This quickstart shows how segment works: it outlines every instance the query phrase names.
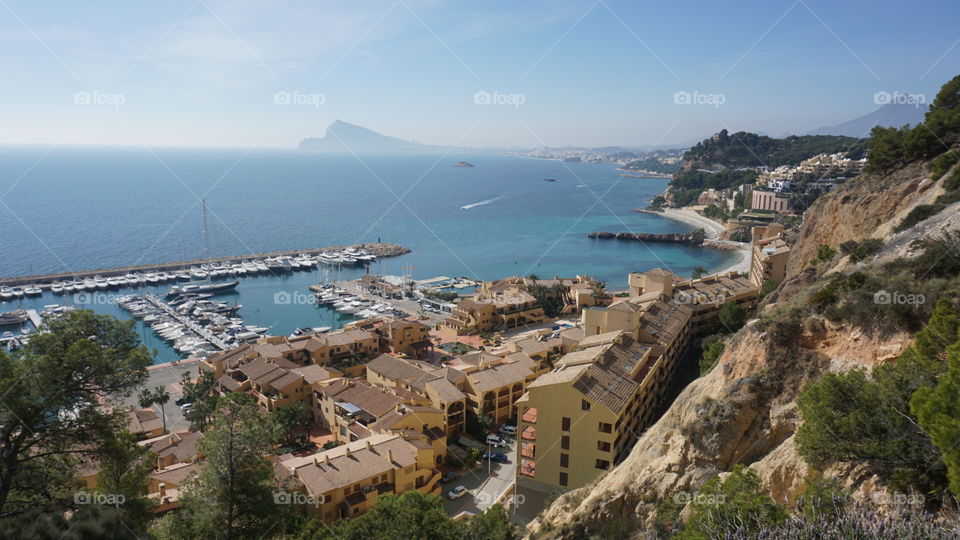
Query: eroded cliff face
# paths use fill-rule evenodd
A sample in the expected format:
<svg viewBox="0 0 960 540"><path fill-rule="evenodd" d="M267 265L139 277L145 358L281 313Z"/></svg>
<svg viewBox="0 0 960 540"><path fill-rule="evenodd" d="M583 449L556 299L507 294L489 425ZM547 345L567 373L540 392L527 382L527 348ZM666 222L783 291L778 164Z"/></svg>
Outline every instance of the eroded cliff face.
<svg viewBox="0 0 960 540"><path fill-rule="evenodd" d="M748 465L757 471L773 499L789 506L803 490L808 467L795 448L794 433L801 419L794 401L806 382L820 377L825 371L843 371L860 367L868 369L897 356L911 343L911 335L873 336L846 324L832 323L815 315L777 330L750 324L728 340L726 350L712 371L686 387L665 414L641 436L628 458L596 483L558 498L526 531L530 538L574 538L634 535L640 537L650 528L658 502L679 493L693 493L710 477L728 472L736 464ZM883 238L888 245L877 257L905 256L897 246L914 237L946 229L960 221L960 202L925 223L896 235L892 230L916 205L931 203L942 191L940 184L931 182L924 167L917 164L883 177L863 176L820 198L808 211L788 266L788 279L765 302L776 311L795 298L798 306L827 269L812 270L810 263L821 244L836 248L844 241ZM839 465L825 474L843 479L855 499L871 496L882 487L864 466ZM846 258L839 259L837 269L849 264ZM796 339L783 339L784 332Z"/></svg>
<svg viewBox="0 0 960 540"><path fill-rule="evenodd" d="M757 471L776 500L790 504L802 490L807 467L794 446L793 435L799 420L794 399L805 382L827 370L846 370L856 366L868 368L900 354L909 341L909 335L896 335L880 340L818 318L805 320L798 344L789 351L769 346L767 334L751 327L740 332L728 344L727 349L709 374L694 381L681 393L665 415L641 436L629 457L595 484L563 495L526 529L530 537L578 538L593 535L605 536L615 529L639 535L650 525L658 501L679 493L693 493L712 476L729 470L736 464L749 464Z"/></svg>
<svg viewBox="0 0 960 540"><path fill-rule="evenodd" d="M819 198L806 212L798 241L793 247L787 267L787 277L796 276L805 269L816 256L820 245L826 245L836 249L839 244L848 240L860 241L869 238L885 238L893 233L894 228L917 204L930 204L942 191L940 184L932 182L925 167L917 163L886 176L872 175L863 175L838 186L835 190Z"/></svg>

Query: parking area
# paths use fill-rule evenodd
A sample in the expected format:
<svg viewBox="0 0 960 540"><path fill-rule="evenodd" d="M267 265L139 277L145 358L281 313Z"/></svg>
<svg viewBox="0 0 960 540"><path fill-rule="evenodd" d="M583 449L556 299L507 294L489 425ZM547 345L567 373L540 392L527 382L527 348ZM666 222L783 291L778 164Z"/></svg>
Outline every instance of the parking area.
<svg viewBox="0 0 960 540"><path fill-rule="evenodd" d="M470 471L462 473L460 478L444 485L442 494L446 511L449 515L454 516L462 512L481 513L503 497L506 492L512 488L516 476L515 439L507 438L507 447L493 447L492 452L505 454L508 459L507 463L488 462L484 459L477 467ZM450 500L447 495L449 491L461 485L467 488L467 494L455 500Z"/></svg>
<svg viewBox="0 0 960 540"><path fill-rule="evenodd" d="M188 371L192 377L198 376L198 361L182 361L177 363L163 364L150 367L148 371L148 379L143 388L148 388L152 389L158 386L163 386L170 395L170 401L162 408L166 418L166 425L169 432L188 429L190 423L185 419L180 409L174 402L182 396L182 389L180 385L182 374ZM139 408L138 397L139 390L121 401L121 405L128 405ZM161 408L155 404L153 408L161 415Z"/></svg>

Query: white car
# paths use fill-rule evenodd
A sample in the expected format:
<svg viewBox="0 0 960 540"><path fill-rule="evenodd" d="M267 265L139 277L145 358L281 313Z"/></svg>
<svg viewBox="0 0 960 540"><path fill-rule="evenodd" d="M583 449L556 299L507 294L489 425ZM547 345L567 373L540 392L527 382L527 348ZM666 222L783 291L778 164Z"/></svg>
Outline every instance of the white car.
<svg viewBox="0 0 960 540"><path fill-rule="evenodd" d="M448 499L455 500L465 496L468 492L467 488L463 485L459 485L448 492L447 495Z"/></svg>
<svg viewBox="0 0 960 540"><path fill-rule="evenodd" d="M486 443L490 445L497 446L506 446L507 442L501 437L497 435L493 434L489 434L486 438Z"/></svg>
<svg viewBox="0 0 960 540"><path fill-rule="evenodd" d="M515 436L517 432L517 427L513 425L503 424L505 425L500 426L499 431L501 433L510 436Z"/></svg>

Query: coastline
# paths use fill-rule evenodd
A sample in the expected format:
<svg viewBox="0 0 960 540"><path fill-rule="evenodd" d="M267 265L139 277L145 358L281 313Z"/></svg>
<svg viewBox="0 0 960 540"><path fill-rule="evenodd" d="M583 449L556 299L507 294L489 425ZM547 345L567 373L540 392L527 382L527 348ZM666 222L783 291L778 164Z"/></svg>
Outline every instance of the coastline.
<svg viewBox="0 0 960 540"><path fill-rule="evenodd" d="M652 214L703 229L708 240L720 241L720 234L727 228L723 224L714 220L701 215L688 207L682 208L665 208L660 212L649 212ZM726 241L721 241L732 246L739 246L736 252L738 257L737 261L721 269L711 273L715 274L733 271L744 273L749 273L752 254L752 247L749 243Z"/></svg>

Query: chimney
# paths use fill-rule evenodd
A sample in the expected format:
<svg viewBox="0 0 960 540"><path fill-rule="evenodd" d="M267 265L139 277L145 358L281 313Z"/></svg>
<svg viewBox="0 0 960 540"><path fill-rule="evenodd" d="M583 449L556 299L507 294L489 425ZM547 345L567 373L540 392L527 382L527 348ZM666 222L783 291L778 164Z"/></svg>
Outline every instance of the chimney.
<svg viewBox="0 0 960 540"><path fill-rule="evenodd" d="M351 449L348 444L345 447L345 454L347 457L351 457L352 455Z"/></svg>
<svg viewBox="0 0 960 540"><path fill-rule="evenodd" d="M159 495L162 497L166 495L166 486L164 482L160 482L162 483L159 483Z"/></svg>
<svg viewBox="0 0 960 540"><path fill-rule="evenodd" d="M368 440L366 442L366 449L368 450L372 450L372 445L368 438Z"/></svg>
<svg viewBox="0 0 960 540"><path fill-rule="evenodd" d="M330 459L330 455L329 454L325 454L325 463L328 465L330 465L331 461Z"/></svg>
<svg viewBox="0 0 960 540"><path fill-rule="evenodd" d="M393 463L392 449L388 449L387 452L387 456L388 462Z"/></svg>

